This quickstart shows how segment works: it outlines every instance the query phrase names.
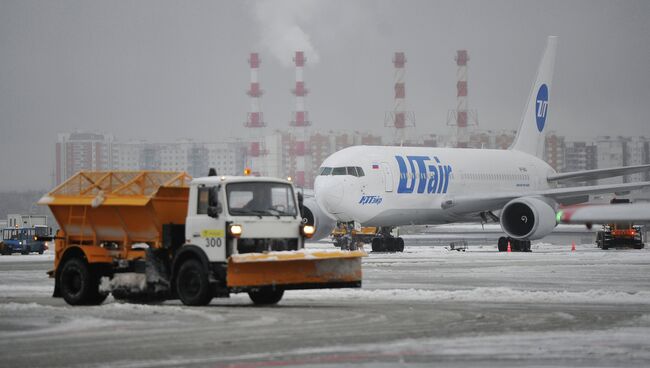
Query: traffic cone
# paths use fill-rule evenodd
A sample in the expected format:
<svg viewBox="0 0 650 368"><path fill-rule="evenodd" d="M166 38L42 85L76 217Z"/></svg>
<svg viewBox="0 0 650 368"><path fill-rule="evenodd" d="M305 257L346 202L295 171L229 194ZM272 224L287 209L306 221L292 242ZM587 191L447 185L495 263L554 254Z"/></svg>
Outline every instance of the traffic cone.
<svg viewBox="0 0 650 368"><path fill-rule="evenodd" d="M572 246L571 251L574 252L576 251L576 248L575 241L572 241Z"/></svg>
<svg viewBox="0 0 650 368"><path fill-rule="evenodd" d="M508 241L507 250L508 253L512 252L510 241Z"/></svg>

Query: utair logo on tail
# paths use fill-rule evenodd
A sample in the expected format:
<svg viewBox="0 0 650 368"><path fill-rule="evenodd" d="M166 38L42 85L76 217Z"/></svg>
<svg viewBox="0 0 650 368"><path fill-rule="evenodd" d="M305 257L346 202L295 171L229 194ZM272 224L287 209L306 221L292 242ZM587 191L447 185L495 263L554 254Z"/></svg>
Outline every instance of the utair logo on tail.
<svg viewBox="0 0 650 368"><path fill-rule="evenodd" d="M447 192L449 186L450 176L452 169L451 165L443 165L437 156L432 157L426 156L406 156L406 160L403 156L395 156L400 171L399 182L397 193L413 193L414 191L418 193L439 194Z"/></svg>
<svg viewBox="0 0 650 368"><path fill-rule="evenodd" d="M536 121L539 132L542 132L544 127L547 114L548 102L548 88L546 84L542 84L539 89L537 94L536 103Z"/></svg>

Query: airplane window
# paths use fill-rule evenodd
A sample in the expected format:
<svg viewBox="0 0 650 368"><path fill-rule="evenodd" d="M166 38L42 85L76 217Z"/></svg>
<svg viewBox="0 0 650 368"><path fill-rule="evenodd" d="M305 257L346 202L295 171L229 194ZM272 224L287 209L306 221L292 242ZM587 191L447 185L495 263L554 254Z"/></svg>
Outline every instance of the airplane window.
<svg viewBox="0 0 650 368"><path fill-rule="evenodd" d="M363 177L365 175L363 169L360 167L356 167L358 176L361 177Z"/></svg>
<svg viewBox="0 0 650 368"><path fill-rule="evenodd" d="M354 177L358 176L357 173L356 168L354 167L347 167L347 174L349 175L356 176Z"/></svg>
<svg viewBox="0 0 650 368"><path fill-rule="evenodd" d="M347 173L346 167L337 167L332 170L332 175L346 175Z"/></svg>
<svg viewBox="0 0 650 368"><path fill-rule="evenodd" d="M326 176L331 174L332 170L332 168L330 167L322 167L321 170L320 175L322 175Z"/></svg>

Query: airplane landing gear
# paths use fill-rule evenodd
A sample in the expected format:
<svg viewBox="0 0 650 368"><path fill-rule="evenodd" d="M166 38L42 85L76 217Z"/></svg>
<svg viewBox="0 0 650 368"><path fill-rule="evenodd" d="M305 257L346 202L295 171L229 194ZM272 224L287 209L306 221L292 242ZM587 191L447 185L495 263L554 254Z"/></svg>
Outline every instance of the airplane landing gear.
<svg viewBox="0 0 650 368"><path fill-rule="evenodd" d="M528 240L519 240L508 237L500 237L498 240L498 248L499 252L506 252L507 250L508 242L510 242L511 247L511 251L516 252L531 252L531 242Z"/></svg>
<svg viewBox="0 0 650 368"><path fill-rule="evenodd" d="M404 240L400 237L394 237L391 233L392 228L381 228L380 232L377 235L377 237L373 238L371 244L373 252L403 252L404 248Z"/></svg>

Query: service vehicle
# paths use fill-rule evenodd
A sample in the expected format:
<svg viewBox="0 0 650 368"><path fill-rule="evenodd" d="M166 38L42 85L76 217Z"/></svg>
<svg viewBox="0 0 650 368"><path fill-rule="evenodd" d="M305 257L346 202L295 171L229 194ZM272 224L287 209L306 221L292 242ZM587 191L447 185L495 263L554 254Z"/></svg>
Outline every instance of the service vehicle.
<svg viewBox="0 0 650 368"><path fill-rule="evenodd" d="M629 247L637 249L643 249L645 245L643 236L644 230L643 226L628 222L611 222L613 223L604 224L601 230L597 232L596 243L597 247L606 250L610 248L616 248ZM615 205L626 204L628 205L632 202L626 198L615 198L611 200L610 204Z"/></svg>
<svg viewBox="0 0 650 368"><path fill-rule="evenodd" d="M390 228L384 227L360 226L358 222L339 222L330 235L335 246L345 250L352 250L362 248L364 244L371 244L371 248L373 252L402 252L404 249L404 241L399 235L399 227L394 227Z"/></svg>
<svg viewBox="0 0 650 368"><path fill-rule="evenodd" d="M37 227L23 228L6 228L2 230L2 240L0 243L0 254L5 255L9 255L13 253L20 253L25 255L34 252L41 254L48 249L47 241L42 238L51 235L51 228L44 226L35 226Z"/></svg>
<svg viewBox="0 0 650 368"><path fill-rule="evenodd" d="M304 249L306 240L315 230L312 226L304 224L299 211L299 202L292 183L286 180L264 177L217 176L211 169L211 176L192 179L185 173L152 171L80 172L43 197L38 203L48 205L60 227L55 239L55 261L50 276L55 278L54 297L62 297L70 305L90 305L102 303L110 292L118 300L145 302L179 298L185 305L206 305L215 297L227 297L230 293L247 292L254 304L274 304L281 300L285 290L296 289L361 287L361 251L321 251Z"/></svg>
<svg viewBox="0 0 650 368"><path fill-rule="evenodd" d="M372 239L376 237L379 228L375 227L360 227L356 228L351 224L339 222L331 233L331 238L335 246L344 249L355 249L361 247L365 244L371 243Z"/></svg>

